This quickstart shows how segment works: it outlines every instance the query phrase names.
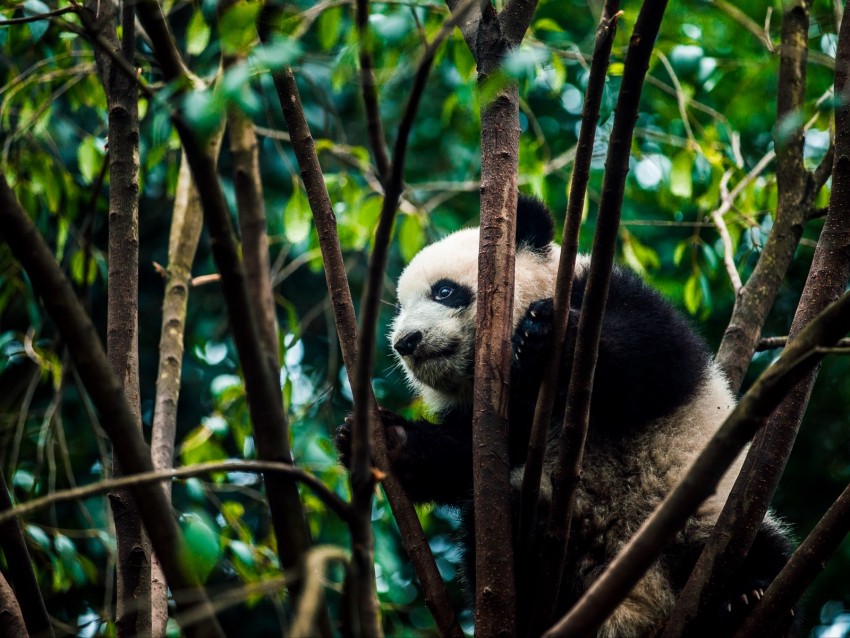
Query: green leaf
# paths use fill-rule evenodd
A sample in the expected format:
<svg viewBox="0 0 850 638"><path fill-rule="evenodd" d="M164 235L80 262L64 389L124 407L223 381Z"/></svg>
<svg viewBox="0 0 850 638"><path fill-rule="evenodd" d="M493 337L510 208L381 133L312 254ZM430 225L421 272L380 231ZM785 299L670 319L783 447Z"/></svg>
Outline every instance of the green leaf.
<svg viewBox="0 0 850 638"><path fill-rule="evenodd" d="M195 573L200 581L204 582L218 562L222 554L222 551L217 528L207 516L200 513L187 513L182 516L180 521L186 545L186 551L183 556L187 567Z"/></svg>
<svg viewBox="0 0 850 638"><path fill-rule="evenodd" d="M256 27L257 18L262 7L262 2L240 2L225 12L219 23L219 31L222 50L226 53L238 53L243 52L247 53L257 38Z"/></svg>
<svg viewBox="0 0 850 638"><path fill-rule="evenodd" d="M310 233L312 216L306 195L302 189L296 187L283 213L284 225L284 232L288 241L293 244L299 243L305 240Z"/></svg>
<svg viewBox="0 0 850 638"><path fill-rule="evenodd" d="M425 241L421 220L417 215L404 215L401 221L398 238L400 251L405 262L409 262L423 246Z"/></svg>
<svg viewBox="0 0 850 638"><path fill-rule="evenodd" d="M691 314L695 314L699 309L703 299L703 290L700 279L699 273L693 273L686 282L684 288L684 301L687 311Z"/></svg>
<svg viewBox="0 0 850 638"><path fill-rule="evenodd" d="M692 176L693 156L687 151L681 151L673 160L670 176L670 189L673 194L684 199L690 199L693 193L693 183Z"/></svg>
<svg viewBox="0 0 850 638"><path fill-rule="evenodd" d="M94 137L86 137L77 149L77 158L82 178L85 184L91 184L101 167L102 154L97 145Z"/></svg>
<svg viewBox="0 0 850 638"><path fill-rule="evenodd" d="M194 55L198 55L206 49L210 39L210 29L205 20L201 11L195 10L187 28L186 39L186 49L189 54Z"/></svg>
<svg viewBox="0 0 850 638"><path fill-rule="evenodd" d="M341 30L343 13L342 7L332 7L322 12L317 21L317 35L320 46L325 51L329 50L338 43Z"/></svg>

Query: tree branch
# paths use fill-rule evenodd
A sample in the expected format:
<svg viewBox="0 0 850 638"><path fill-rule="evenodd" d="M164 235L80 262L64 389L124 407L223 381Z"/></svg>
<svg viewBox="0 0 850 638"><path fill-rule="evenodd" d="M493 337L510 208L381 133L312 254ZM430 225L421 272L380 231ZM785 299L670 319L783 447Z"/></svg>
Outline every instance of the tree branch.
<svg viewBox="0 0 850 638"><path fill-rule="evenodd" d="M305 118L294 76L290 67L272 73L282 110L301 172L319 238L325 269L325 274L344 362L349 372L355 370L357 357L357 325L336 229L336 220L315 150L314 142ZM382 482L395 517L400 527L402 541L410 557L425 594L426 603L431 611L442 634L450 636L463 636L454 614L449 597L412 504L395 477L388 473ZM389 468L385 448L381 449L376 435L374 451L377 464L385 473ZM369 402L370 416L374 424L378 422L377 406L370 392Z"/></svg>
<svg viewBox="0 0 850 638"><path fill-rule="evenodd" d="M820 363L822 356L818 351L819 347L833 344L850 329L850 293L846 293L817 316L785 350L779 360L759 377L699 455L680 482L642 526L638 532L566 616L544 635L548 638L565 637L579 638L591 635L629 592L675 534L705 499L713 493L722 476L755 433L764 425L775 408L794 384Z"/></svg>
<svg viewBox="0 0 850 638"><path fill-rule="evenodd" d="M540 562L540 592L547 592L537 600L546 601L538 616L544 623L551 619L557 600L565 562L576 488L579 482L589 421L590 400L604 313L612 271L631 145L643 85L654 45L667 4L666 0L645 0L638 15L626 56L622 82L615 110L615 117L609 145L590 266L578 326L560 448L553 483L553 493Z"/></svg>
<svg viewBox="0 0 850 638"><path fill-rule="evenodd" d="M369 9L369 0L356 0L356 22L359 35L359 56L361 71L361 87L367 118L369 136L379 178L384 181L390 175L390 164L387 156L383 129L377 95L377 86L371 54L371 42L370 31L368 27Z"/></svg>
<svg viewBox="0 0 850 638"><path fill-rule="evenodd" d="M799 125L789 132L783 131L803 109L805 98L807 43L810 0L798 0L784 15L777 104L777 170L779 197L774 226L752 274L737 296L728 327L725 332L716 357L718 364L729 380L730 388L736 393L740 388L765 320L793 257L809 210L816 194L809 175L803 165L803 128Z"/></svg>
<svg viewBox="0 0 850 638"><path fill-rule="evenodd" d="M681 610L673 616L666 630L669 636L692 635L721 593L733 568L742 561L750 550L791 452L819 367L814 367L809 374L790 390L748 453L743 466L709 540L680 599ZM819 312L843 293L850 278L850 204L846 198L850 195L850 107L846 103L850 90L847 81L847 70L850 63L850 24L842 24L839 38L838 61L844 61L836 66L836 94L842 97L836 112L836 153L838 158L834 166L829 212L817 246L808 277L789 333L790 345Z"/></svg>
<svg viewBox="0 0 850 638"><path fill-rule="evenodd" d="M0 525L17 518L27 516L58 503L70 500L80 500L105 493L114 489L160 483L173 478L186 478L214 472L229 472L278 473L292 478L306 485L336 514L347 523L351 521L351 507L313 475L288 463L250 460L228 460L202 463L176 468L153 470L112 479L106 479L84 486L55 492L18 505L13 508L0 510Z"/></svg>
<svg viewBox="0 0 850 638"><path fill-rule="evenodd" d="M37 580L23 531L18 521L10 520L4 523L0 519L0 548L8 566L8 570L26 627L31 635L52 638L54 634L48 613ZM13 510L11 498L2 471L0 471L0 517ZM3 618L2 606L8 608L8 603L0 606L0 622ZM0 626L5 624L1 621Z"/></svg>
<svg viewBox="0 0 850 638"><path fill-rule="evenodd" d="M0 230L14 255L26 270L34 289L41 298L64 340L77 370L93 402L100 412L103 426L112 441L114 450L127 474L152 471L149 450L143 440L120 383L110 367L91 322L41 236L15 198L4 177L0 173ZM194 574L183 570L182 554L185 550L183 538L171 513L170 506L159 486L134 486L133 493L154 548L162 561L179 610L199 607L202 617L198 624L186 629L193 636L222 636L221 631L204 592Z"/></svg>
<svg viewBox="0 0 850 638"><path fill-rule="evenodd" d="M848 486L831 506L806 539L798 548L768 588L759 604L755 606L737 632L734 638L768 638L779 635L782 624L786 623L795 604L815 578L823 569L828 560L842 542L850 529L850 486Z"/></svg>
<svg viewBox="0 0 850 638"><path fill-rule="evenodd" d="M578 237L581 223L597 125L611 50L616 33L617 21L620 15L619 0L606 0L597 30L582 114L582 121L573 168L563 234L557 279L555 285L553 331L554 348L544 373L536 404L522 484L518 548L530 548L531 532L536 526L540 483L544 458L561 367L562 357L572 357L572 351L563 353L563 345L566 339L575 262L578 251ZM528 584L519 591L533 591L531 574L520 575L521 582ZM530 556L519 565L534 566Z"/></svg>
<svg viewBox="0 0 850 638"><path fill-rule="evenodd" d="M245 272L231 224L229 211L216 173L215 160L199 142L190 127L177 113L171 118L179 135L196 183L205 185L200 191L206 224L210 233L213 256L222 278L222 288L244 377L248 404L254 429L258 455L263 460L292 463L288 428L280 394L277 370L272 369L261 340L247 286ZM303 575L303 561L310 539L296 485L291 479L270 474L266 479L267 494L282 567L297 580L289 582L289 589L297 600L300 590L299 577ZM155 0L142 0L137 6L138 14L154 45L154 51L167 80L177 82L177 95L192 81L179 57L158 4Z"/></svg>

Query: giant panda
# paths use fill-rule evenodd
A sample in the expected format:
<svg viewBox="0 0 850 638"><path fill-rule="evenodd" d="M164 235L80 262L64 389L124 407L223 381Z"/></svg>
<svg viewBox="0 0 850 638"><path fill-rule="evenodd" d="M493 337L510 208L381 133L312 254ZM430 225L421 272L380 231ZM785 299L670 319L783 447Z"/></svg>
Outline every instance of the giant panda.
<svg viewBox="0 0 850 638"><path fill-rule="evenodd" d="M583 471L577 493L558 612L562 616L621 549L681 477L736 404L735 399L704 342L672 306L631 271L616 267L612 274L595 375ZM422 249L404 270L397 284L397 311L389 336L390 345L414 393L420 397L432 419L414 422L382 409L391 467L413 500L459 508L467 579L473 578L472 438L471 422L479 228L469 228L454 233ZM517 206L516 262L509 430L512 488L517 503L539 382L551 345L554 288L560 255L551 214L540 201L520 195ZM718 487L600 629L600 638L638 638L655 635L663 625L711 532L740 467L740 458ZM714 625L706 628L705 636L729 636L790 556L791 546L785 527L768 514L749 555L734 578L735 587L718 607ZM541 509L546 509L560 428L563 420L571 362L565 357L550 433L541 488ZM579 255L572 291L567 349L574 342L578 315L586 284L590 258ZM350 418L337 434L337 444L346 463L350 440Z"/></svg>

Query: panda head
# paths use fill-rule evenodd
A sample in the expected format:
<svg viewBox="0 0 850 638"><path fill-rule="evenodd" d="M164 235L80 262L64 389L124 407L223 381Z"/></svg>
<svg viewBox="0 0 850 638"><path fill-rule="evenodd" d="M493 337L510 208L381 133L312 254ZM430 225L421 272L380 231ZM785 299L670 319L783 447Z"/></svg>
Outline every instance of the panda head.
<svg viewBox="0 0 850 638"><path fill-rule="evenodd" d="M391 347L414 391L422 397L427 409L434 413L471 402L473 379L479 239L479 228L458 231L420 251L402 273L397 288L399 311L393 322L389 337ZM542 202L520 195L517 206L516 262L513 325L517 324L533 301L553 296L560 249L553 243L554 223L551 215Z"/></svg>

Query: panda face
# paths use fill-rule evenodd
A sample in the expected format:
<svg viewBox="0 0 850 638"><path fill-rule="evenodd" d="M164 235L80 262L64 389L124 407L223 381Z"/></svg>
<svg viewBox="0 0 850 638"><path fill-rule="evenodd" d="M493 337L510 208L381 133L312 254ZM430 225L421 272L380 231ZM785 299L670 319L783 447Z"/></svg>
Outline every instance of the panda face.
<svg viewBox="0 0 850 638"><path fill-rule="evenodd" d="M413 258L399 279L397 293L399 311L392 325L389 337L390 346L415 393L421 397L429 411L438 413L447 407L471 403L474 364L479 228L473 228L457 232L425 248ZM521 243L516 254L515 291L513 322L514 328L533 301L552 296L560 251L556 244L549 244L546 250L533 250Z"/></svg>
<svg viewBox="0 0 850 638"><path fill-rule="evenodd" d="M460 231L427 247L417 254L402 274L398 286L398 313L392 325L389 340L394 353L415 392L424 398L426 405L435 412L449 405L466 402L471 391L476 312L478 229Z"/></svg>

